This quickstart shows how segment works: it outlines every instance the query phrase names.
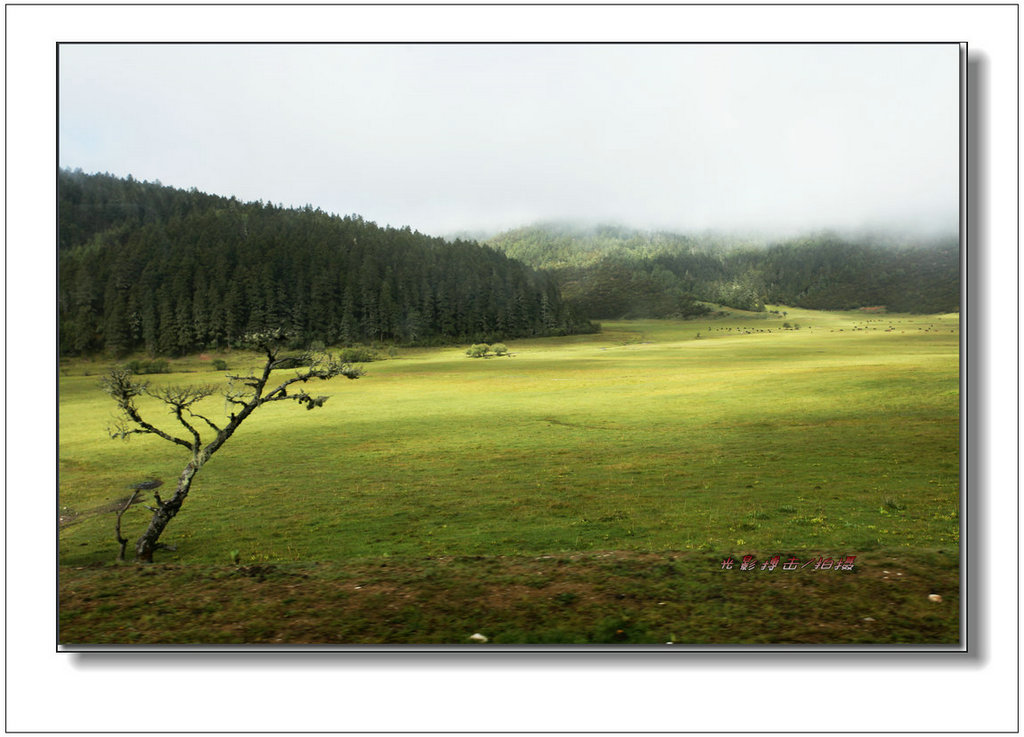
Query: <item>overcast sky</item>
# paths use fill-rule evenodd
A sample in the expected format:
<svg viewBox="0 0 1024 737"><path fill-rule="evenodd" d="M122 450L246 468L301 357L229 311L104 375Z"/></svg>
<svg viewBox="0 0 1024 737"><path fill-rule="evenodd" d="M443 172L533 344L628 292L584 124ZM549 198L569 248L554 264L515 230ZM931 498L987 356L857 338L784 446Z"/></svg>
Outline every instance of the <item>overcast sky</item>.
<svg viewBox="0 0 1024 737"><path fill-rule="evenodd" d="M796 231L823 228L909 228L932 234L956 234L958 219L958 48L951 45L62 45L60 49L60 164L220 194L361 215L368 220L440 235L462 230L494 230L553 219L613 222L645 228Z"/></svg>

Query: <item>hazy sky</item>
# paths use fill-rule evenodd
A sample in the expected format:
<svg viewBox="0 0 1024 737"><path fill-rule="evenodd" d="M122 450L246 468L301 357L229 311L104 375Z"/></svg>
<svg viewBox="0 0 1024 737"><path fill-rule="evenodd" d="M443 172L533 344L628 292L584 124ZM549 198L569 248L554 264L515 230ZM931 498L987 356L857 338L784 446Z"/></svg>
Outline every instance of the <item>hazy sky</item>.
<svg viewBox="0 0 1024 737"><path fill-rule="evenodd" d="M675 230L718 229L913 228L932 233L956 233L958 218L958 49L955 45L62 45L60 49L60 165L100 171L251 200L315 207L433 234L512 227L548 219L578 219Z"/></svg>

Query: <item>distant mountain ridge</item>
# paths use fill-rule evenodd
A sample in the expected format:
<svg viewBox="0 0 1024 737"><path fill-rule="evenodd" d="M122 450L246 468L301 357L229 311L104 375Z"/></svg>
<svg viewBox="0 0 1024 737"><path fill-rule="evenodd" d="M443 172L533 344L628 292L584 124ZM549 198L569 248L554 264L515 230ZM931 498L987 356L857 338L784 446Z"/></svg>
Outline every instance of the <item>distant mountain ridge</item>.
<svg viewBox="0 0 1024 737"><path fill-rule="evenodd" d="M590 226L550 223L510 230L486 241L490 246L554 276L568 305L591 319L681 317L703 314L705 302L758 311L766 304L783 304L813 309L842 310L882 306L897 312L930 313L958 311L960 299L960 246L955 238L912 239L880 236L851 236L825 232L758 245L754 240L713 234L683 234L660 231L645 231L616 225Z"/></svg>

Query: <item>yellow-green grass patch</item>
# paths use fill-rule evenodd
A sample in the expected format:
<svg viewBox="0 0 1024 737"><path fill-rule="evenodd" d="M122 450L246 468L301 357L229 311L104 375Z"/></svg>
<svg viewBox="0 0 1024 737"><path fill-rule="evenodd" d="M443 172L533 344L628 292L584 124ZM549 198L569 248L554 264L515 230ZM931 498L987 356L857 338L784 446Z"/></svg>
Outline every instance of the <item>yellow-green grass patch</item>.
<svg viewBox="0 0 1024 737"><path fill-rule="evenodd" d="M395 358L366 365L367 375L355 382L339 379L310 389L332 396L323 408L310 412L281 403L261 408L204 469L162 541L178 547L160 556L165 563L196 566L225 564L236 550L243 565L384 560L410 562L444 556L570 555L603 550L662 553L854 555L935 552L955 557L959 543L959 337L957 316L866 315L783 309L785 318L741 313L691 321L606 322L602 334L507 343L515 356L470 359L461 347L401 350ZM82 363L70 363L60 381L60 460L61 564L72 568L108 562L116 556L110 503L130 495L129 484L154 476L171 485L187 459L174 445L150 436L115 442L105 434L115 408L99 387L100 362L92 362L85 377ZM226 379L203 362L183 358L178 373L148 376L154 383L221 383ZM147 513L136 506L123 517L129 537L141 531ZM153 400L142 408L171 427L173 418ZM225 355L231 369L252 366L254 356ZM213 415L223 412L223 399L210 398L203 407Z"/></svg>

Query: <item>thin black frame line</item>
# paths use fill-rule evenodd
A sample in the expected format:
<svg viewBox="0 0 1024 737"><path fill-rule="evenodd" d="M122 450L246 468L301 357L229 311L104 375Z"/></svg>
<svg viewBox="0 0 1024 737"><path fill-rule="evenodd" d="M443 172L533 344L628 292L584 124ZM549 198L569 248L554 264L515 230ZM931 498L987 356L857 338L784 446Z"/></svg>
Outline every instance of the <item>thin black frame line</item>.
<svg viewBox="0 0 1024 737"><path fill-rule="evenodd" d="M1021 378L1021 320L1020 316L1021 298L1020 248L1021 236L1021 74L1020 70L1021 48L1021 6L1017 4L1017 69L1015 70L1017 79L1017 252L1017 488L1021 488L1021 459L1020 448L1021 426L1021 398L1020 394ZM1021 643L1018 635L1017 644L1017 732L1021 727ZM1021 613L1021 571L1018 565L1017 570L1017 632L1020 633ZM1019 493L1017 499L1017 550L1021 549L1021 502Z"/></svg>
<svg viewBox="0 0 1024 737"><path fill-rule="evenodd" d="M8 507L8 498L4 494L4 551L5 555L4 578L4 636L7 643L9 622L8 611L9 593L8 589L7 564L9 549L9 542L7 533ZM5 244L9 242L8 233L8 220L6 216L8 208L9 171L6 165L8 160L7 142L9 129L7 107L5 103L4 119L5 123L5 136L4 140L5 166L4 236ZM8 322L8 294L5 287L4 294L4 389L6 397L8 390L7 351ZM9 50L8 35L10 27L7 23L7 9L5 6L5 72L4 76L5 102L7 98L9 61ZM5 730L8 726L8 689L4 688L4 714ZM7 444L5 441L4 454L4 479L5 489L8 488ZM8 649L4 647L4 678L8 677ZM4 263L5 285L8 272L7 250L5 246L4 253ZM5 400L4 407L4 427L5 437L8 426L7 415L7 404ZM59 536L55 543L58 547L59 555ZM60 382L57 377L54 382Z"/></svg>
<svg viewBox="0 0 1024 737"><path fill-rule="evenodd" d="M57 514L58 533L55 540L55 548L57 567L55 581L55 601L57 609L57 616L54 623L56 638L60 642L60 582L61 578L59 521L60 517L60 403L60 313L59 307L60 293L60 270L58 265L56 277L57 291L54 305L57 309L56 339L56 350L57 372L55 378L55 396L57 400L55 410L57 433L57 456L55 460L56 485L55 492L55 510ZM59 264L60 236L60 195L59 191L60 153L60 44L56 44L55 94L56 98L55 133L56 143L55 150L57 169L55 173L55 205L54 212L57 241L54 245Z"/></svg>
<svg viewBox="0 0 1024 737"><path fill-rule="evenodd" d="M961 433L960 506L967 514L961 516L961 540L965 537L964 531L969 529L969 513L966 490L969 464L967 401L965 397L966 379L969 373L967 343L968 322L962 318L966 313L968 284L967 239L969 188L967 166L969 70L969 41L961 45L959 102L961 113L959 124L960 130L960 148L959 167L961 194L959 227L961 276L960 327L960 361L959 372ZM966 549L970 544L969 534L967 544L960 546L959 555L960 590L960 640L965 643L965 651L970 653L968 606L969 574L967 567Z"/></svg>
<svg viewBox="0 0 1024 737"><path fill-rule="evenodd" d="M255 3L251 2L237 3L212 3L186 2L180 3L121 3L101 2L83 6L76 3L8 3L7 6L28 7L179 7L183 6L204 7L324 7L328 8L349 7L572 7L580 8L601 7L620 7L627 8L646 7L667 8L690 7L888 7L1001 7L1018 6L1018 3L973 3L959 2L937 3L915 3L911 2L895 3L876 2L860 3L800 3L790 2L765 4L761 3L715 3L711 2L689 3L581 3L555 2L551 3L535 2L513 3L454 3L450 2L424 3L371 3L367 2L345 3Z"/></svg>
<svg viewBox="0 0 1024 737"><path fill-rule="evenodd" d="M11 734L218 734L352 734L356 735L369 734L378 734L382 735L401 734L447 735L456 734L474 735L479 734L569 734L573 735L610 734L623 734L627 735L644 734L775 734L783 735L800 734L879 734L883 735L894 734L1014 734L1004 730L945 730L941 731L929 730L916 730L905 732L894 732L887 730L825 732L820 730L783 731L777 730L762 732L741 732L717 730L681 730L613 732L609 731L581 731L577 730L561 732L541 731L521 731L517 732L472 730L450 731L433 730L428 732L363 730L299 730L294 732L237 730L218 732L211 732L198 730L141 732L124 730L106 731L93 730L69 732L53 732L38 730L28 730Z"/></svg>
<svg viewBox="0 0 1024 737"><path fill-rule="evenodd" d="M771 644L763 646L753 646L748 643L734 648L727 645L710 645L705 648L691 645L682 645L678 647L666 648L655 646L627 646L606 648L599 645L591 645L575 647L566 646L545 648L537 645L526 645L509 649L501 648L478 649L461 647L457 644L444 646L434 649L421 646L405 650L401 645L394 649L386 645L372 645L364 649L351 645L326 643L322 645L313 646L309 649L280 649L272 645L268 646L255 643L241 643L228 650L216 645L188 644L179 649L171 645L97 645L97 649L92 649L88 644L80 643L78 647L88 647L88 650L77 649L75 645L61 645L59 635L59 615L55 627L55 653L97 653L122 654L143 652L206 653L253 653L257 654L306 653L321 655L328 653L349 653L354 652L386 654L391 653L438 653L442 654L474 652L532 655L538 653L593 653L597 654L616 653L639 654L643 655L670 652L686 653L691 652L713 652L716 656L722 654L763 654L777 656L798 653L831 653L875 655L885 653L901 656L912 654L929 654L933 653L956 654L969 654L969 643L965 643L963 617L961 617L961 635L958 643L923 645L916 649L913 643L887 645L879 643L862 646L846 645L838 643L830 645ZM804 41L788 42L784 41L714 42L659 41L655 42L639 41L596 42L592 41L574 42L545 41L541 42L521 42L511 41L497 42L475 41L442 42L432 41L417 41L412 43L419 45L447 45L451 44L466 45L609 45L739 45L847 45L949 45L955 43L963 49L965 63L967 42L961 41L922 41L910 42L888 41L883 42L855 41L830 42L826 41ZM75 42L59 42L55 43L56 59L56 144L55 151L59 162L60 140L59 126L60 120L59 90L60 74L60 45L250 45L404 45L405 42L301 42L219 42L213 41L191 42L175 42L171 41L153 42L124 41L107 44L95 41ZM963 205L960 211L960 219L961 241L965 236L963 229L966 188L963 167L961 163L961 194ZM965 146L963 135L965 125L963 120L967 112L963 105L966 99L961 91L961 133L960 138L961 162ZM958 84L961 90L966 89L966 62L962 68ZM59 535L56 542L58 567L56 581L57 591L59 595ZM57 231L59 234L59 192L56 196ZM59 463L58 465L58 482L56 490L56 505L59 513ZM59 179L60 165L54 175ZM59 391L59 373L55 380ZM960 555L963 560L964 549L961 545ZM57 416L59 424L59 401L57 407ZM1019 684L1019 656L1018 658L1018 686ZM1019 210L1018 212L1018 239L1019 237ZM961 287L961 305L964 295ZM1019 481L1019 456L1018 458L1018 483ZM1018 281L1018 304L1019 302L1019 279ZM59 337L58 339L58 361L59 359ZM7 660L5 651L5 673ZM56 275L59 283L59 269ZM1019 181L1019 161L1018 163L1018 183ZM1018 337L1018 356L1019 354L1019 335ZM57 440L59 452L59 433ZM1018 622L1019 620L1019 601L1018 603ZM6 633L6 615L5 617L5 637ZM5 497L5 514L7 501ZM59 597L57 613L59 614Z"/></svg>
<svg viewBox="0 0 1024 737"><path fill-rule="evenodd" d="M511 45L527 45L531 46L554 45L562 46L579 45L599 45L603 46L620 45L682 46L713 45L739 46L744 45L818 45L822 46L851 45L883 46L888 45L963 45L964 40L934 41L688 41L684 40L676 41L511 41L504 40L488 41L447 41L443 40L383 41L345 40L327 41L175 41L57 41L58 45L146 46L180 45L195 46L222 45L303 46L393 45L398 46L421 45L439 46L452 45L500 46Z"/></svg>
<svg viewBox="0 0 1024 737"><path fill-rule="evenodd" d="M766 657L784 657L790 654L831 654L884 656L900 658L913 654L959 656L968 653L958 644L899 643L887 644L772 644L768 643L759 646L722 644L666 646L650 645L632 645L610 646L602 644L583 644L575 646L519 645L502 645L486 648L459 643L434 645L382 644L363 645L338 643L311 644L302 649L290 644L257 643L193 644L78 644L60 645L59 653L85 655L94 654L117 655L142 654L266 655L293 654L319 656L328 654L357 655L429 654L446 655L461 653L474 653L484 657L495 654L528 656L554 654L606 655L610 653L642 657L670 652L695 654L730 655L759 654Z"/></svg>

